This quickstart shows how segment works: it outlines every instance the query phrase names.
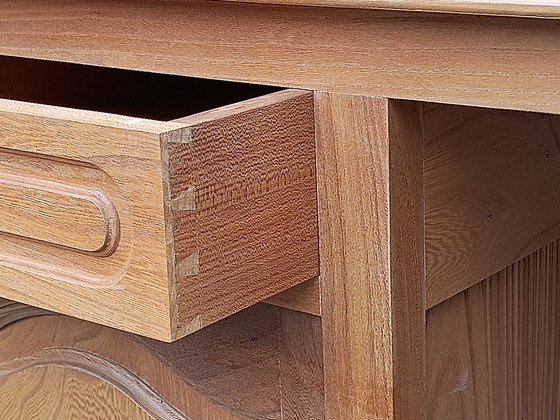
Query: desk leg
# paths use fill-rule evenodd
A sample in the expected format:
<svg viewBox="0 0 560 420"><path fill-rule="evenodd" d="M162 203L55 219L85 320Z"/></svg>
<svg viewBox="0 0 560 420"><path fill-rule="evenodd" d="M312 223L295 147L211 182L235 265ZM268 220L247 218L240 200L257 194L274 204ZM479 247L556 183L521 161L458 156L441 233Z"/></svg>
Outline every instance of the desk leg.
<svg viewBox="0 0 560 420"><path fill-rule="evenodd" d="M425 379L424 244L423 146L420 109L417 104L376 98L325 93L317 93L316 98L316 117L318 162L324 361L325 383L325 416L326 420L399 419L421 419L425 417L424 400Z"/></svg>

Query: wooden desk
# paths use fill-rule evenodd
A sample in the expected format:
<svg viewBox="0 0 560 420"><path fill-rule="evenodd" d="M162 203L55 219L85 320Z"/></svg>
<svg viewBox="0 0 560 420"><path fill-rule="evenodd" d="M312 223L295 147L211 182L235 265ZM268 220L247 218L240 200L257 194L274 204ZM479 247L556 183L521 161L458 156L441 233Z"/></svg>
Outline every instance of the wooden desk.
<svg viewBox="0 0 560 420"><path fill-rule="evenodd" d="M320 276L270 301L282 307L259 304L172 344L164 344L62 316L31 317L39 312L16 303L2 302L0 341L0 412L4 418L59 418L76 409L80 418L189 418L193 420L254 419L559 419L558 380L560 376L559 265L560 207L560 115L560 80L560 5L556 2L387 1L259 0L242 3L199 1L4 1L0 7L0 54L5 55L313 90L318 189Z"/></svg>

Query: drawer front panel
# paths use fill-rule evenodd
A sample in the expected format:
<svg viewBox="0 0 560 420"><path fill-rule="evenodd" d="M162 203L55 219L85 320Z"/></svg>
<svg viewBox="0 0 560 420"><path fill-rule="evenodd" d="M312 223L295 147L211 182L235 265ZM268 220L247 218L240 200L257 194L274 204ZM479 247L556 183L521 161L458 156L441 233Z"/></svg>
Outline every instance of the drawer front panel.
<svg viewBox="0 0 560 420"><path fill-rule="evenodd" d="M10 152L7 148L0 151L0 244L0 262L7 266L65 281L103 287L116 284L120 279L126 259L122 251L120 218L115 201L121 201L119 208L125 208L125 203L117 198L116 186L105 172L82 162L58 159L35 154ZM105 261L100 263L101 256Z"/></svg>
<svg viewBox="0 0 560 420"><path fill-rule="evenodd" d="M150 336L165 338L169 336L169 283L167 273L162 187L161 153L159 133L126 125L126 119L53 107L26 104L12 101L0 101L0 172L2 181L49 193L54 200L49 212L55 219L50 225L54 233L51 237L43 233L32 234L24 224L0 235L0 294L7 298ZM71 199L81 205L95 205L97 211L71 210L75 224L66 222ZM93 223L98 232L92 236L77 223L86 225ZM0 217L7 220L13 215L11 211ZM6 202L1 209L13 206L15 202Z"/></svg>

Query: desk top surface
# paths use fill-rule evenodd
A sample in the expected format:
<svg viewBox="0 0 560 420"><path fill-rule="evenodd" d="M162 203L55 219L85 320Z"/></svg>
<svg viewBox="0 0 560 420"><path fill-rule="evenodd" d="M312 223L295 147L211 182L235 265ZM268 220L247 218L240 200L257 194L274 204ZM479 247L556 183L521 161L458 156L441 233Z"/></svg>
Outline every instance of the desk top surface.
<svg viewBox="0 0 560 420"><path fill-rule="evenodd" d="M255 3L283 4L317 6L344 7L367 9L379 9L435 12L508 16L517 16L551 18L560 18L560 0L232 0L237 1Z"/></svg>

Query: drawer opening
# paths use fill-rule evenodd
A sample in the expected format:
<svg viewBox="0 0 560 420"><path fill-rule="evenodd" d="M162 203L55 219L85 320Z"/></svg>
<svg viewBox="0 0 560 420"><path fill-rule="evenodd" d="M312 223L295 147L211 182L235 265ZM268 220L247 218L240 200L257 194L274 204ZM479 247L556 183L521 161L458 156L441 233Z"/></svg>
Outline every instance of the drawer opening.
<svg viewBox="0 0 560 420"><path fill-rule="evenodd" d="M101 112L162 121L169 121L281 90L277 87L179 76L67 63L5 56L0 56L0 98L6 99Z"/></svg>

